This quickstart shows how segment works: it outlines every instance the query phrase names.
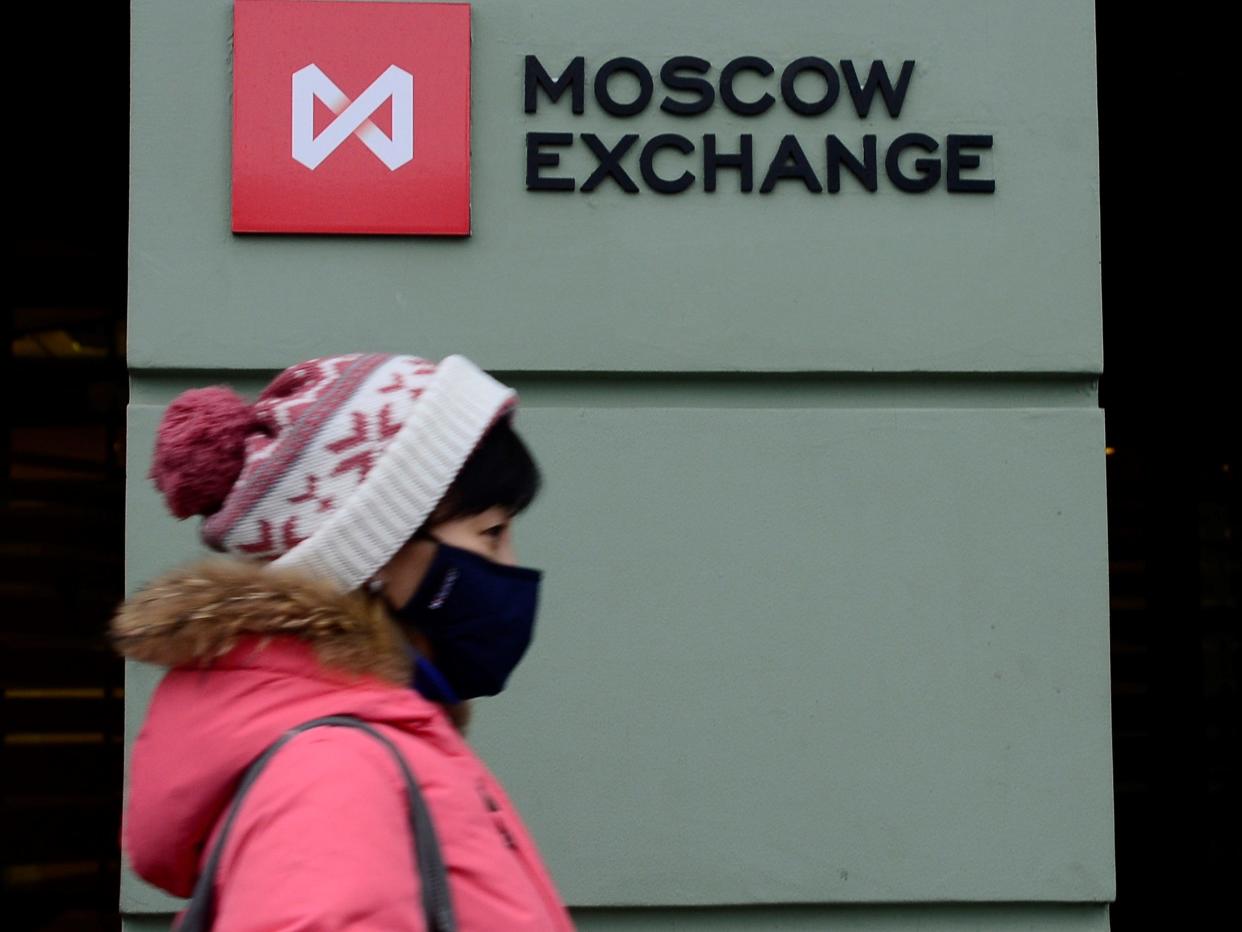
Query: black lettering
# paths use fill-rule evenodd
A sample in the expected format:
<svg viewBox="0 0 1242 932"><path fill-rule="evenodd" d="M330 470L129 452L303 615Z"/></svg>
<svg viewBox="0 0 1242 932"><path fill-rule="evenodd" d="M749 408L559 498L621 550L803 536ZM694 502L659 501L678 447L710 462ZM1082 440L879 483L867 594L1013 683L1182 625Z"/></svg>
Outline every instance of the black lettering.
<svg viewBox="0 0 1242 932"><path fill-rule="evenodd" d="M695 101L680 101L666 95L660 105L660 109L673 115L693 115L705 112L714 104L715 92L710 82L702 78L678 75L678 71L687 71L697 74L705 74L710 68L710 63L704 59L692 56L676 56L668 60L661 69L660 76L662 83L671 90L686 91L698 95Z"/></svg>
<svg viewBox="0 0 1242 932"><path fill-rule="evenodd" d="M743 133L739 138L740 153L736 154L718 154L715 134L705 134L703 138L704 152L704 163L703 174L705 191L713 193L716 189L717 168L737 168L740 172L740 192L751 193L753 185L752 158L752 135Z"/></svg>
<svg viewBox="0 0 1242 932"><path fill-rule="evenodd" d="M666 179L657 174L654 168L655 153L662 148L674 148L685 154L694 152L694 145L686 137L676 134L659 134L651 138L642 149L640 156L640 169L643 179L651 189L664 194L676 194L686 190L693 182L695 177L688 169L675 179Z"/></svg>
<svg viewBox="0 0 1242 932"><path fill-rule="evenodd" d="M525 60L524 97L524 109L527 114L535 113L537 105L537 89L542 89L552 104L558 101L567 87L571 88L572 112L578 115L584 114L585 61L583 56L578 56L573 59L563 73L554 81L535 55L526 55Z"/></svg>
<svg viewBox="0 0 1242 932"><path fill-rule="evenodd" d="M792 135L785 135L759 189L762 195L772 192L778 180L793 179L801 179L809 192L820 193L822 188L796 137Z"/></svg>
<svg viewBox="0 0 1242 932"><path fill-rule="evenodd" d="M921 176L915 179L902 174L899 160L902 153L909 148L919 148L930 153L936 152L939 144L928 135L917 133L908 133L896 138L886 154L886 171L889 178L898 189L911 193L920 193L928 191L936 185L940 178L941 167L938 159L919 158L915 160L914 166Z"/></svg>
<svg viewBox="0 0 1242 932"><path fill-rule="evenodd" d="M773 95L765 92L758 100L749 102L740 100L733 91L733 82L740 71L747 70L755 71L765 78L774 73L774 67L764 59L753 56L743 56L730 61L722 71L720 81L720 94L722 100L731 111L740 115L752 116L761 114L770 108L775 102Z"/></svg>
<svg viewBox="0 0 1242 932"><path fill-rule="evenodd" d="M896 88L892 85L883 62L873 60L865 86L860 84L853 61L845 60L840 63L844 74L847 86L858 116L864 118L868 116L876 88L879 88L890 116L894 118L898 117L901 111L915 64L913 60L904 60Z"/></svg>
<svg viewBox="0 0 1242 932"><path fill-rule="evenodd" d="M788 65L782 73L781 82L781 93L786 105L797 113L806 116L813 116L825 113L834 105L839 95L840 81L835 69L828 61L818 57L808 56L796 60ZM795 83L798 75L806 71L812 71L821 75L826 83L825 93L818 101L806 102L797 95Z"/></svg>
<svg viewBox="0 0 1242 932"><path fill-rule="evenodd" d="M626 134L611 150L594 134L584 133L579 136L592 151L599 161L599 165L581 186L580 190L585 193L592 191L604 180L609 177L613 178L622 189L628 193L638 193L639 189L619 163L638 138L638 134Z"/></svg>
<svg viewBox="0 0 1242 932"><path fill-rule="evenodd" d="M826 136L827 156L827 190L831 193L838 193L840 189L841 167L844 166L870 192L876 192L878 187L877 137L871 133L863 137L863 157L861 161L834 135Z"/></svg>
<svg viewBox="0 0 1242 932"><path fill-rule="evenodd" d="M651 74L645 66L635 58L619 57L608 61L597 71L594 80L594 93L597 101L606 112L615 116L630 116L640 113L650 102L653 92L653 82ZM639 82L640 88L638 96L631 103L619 103L611 97L608 87L609 78L619 71L627 72L635 76Z"/></svg>
<svg viewBox="0 0 1242 932"><path fill-rule="evenodd" d="M962 179L961 172L965 169L974 169L980 167L980 156L973 154L965 154L962 150L966 148L991 149L993 142L992 135L948 135L947 139L946 172L947 188L949 192L960 193L995 193L995 181L991 179Z"/></svg>
<svg viewBox="0 0 1242 932"><path fill-rule="evenodd" d="M541 176L540 169L544 167L552 168L559 165L560 157L558 153L540 151L542 146L563 146L572 145L573 138L571 133L547 133L531 132L526 135L527 156L526 163L526 186L528 190L539 191L573 191L575 182L572 178Z"/></svg>

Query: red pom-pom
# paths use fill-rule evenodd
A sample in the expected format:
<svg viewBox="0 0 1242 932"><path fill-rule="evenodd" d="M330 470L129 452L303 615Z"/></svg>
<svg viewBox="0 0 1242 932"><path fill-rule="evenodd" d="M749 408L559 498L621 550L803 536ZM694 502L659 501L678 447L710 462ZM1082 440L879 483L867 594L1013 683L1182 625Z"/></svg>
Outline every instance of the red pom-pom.
<svg viewBox="0 0 1242 932"><path fill-rule="evenodd" d="M218 510L242 471L244 463L246 437L255 424L252 408L232 390L222 386L185 391L167 408L158 431L150 477L163 495L171 512L179 518L213 513Z"/></svg>

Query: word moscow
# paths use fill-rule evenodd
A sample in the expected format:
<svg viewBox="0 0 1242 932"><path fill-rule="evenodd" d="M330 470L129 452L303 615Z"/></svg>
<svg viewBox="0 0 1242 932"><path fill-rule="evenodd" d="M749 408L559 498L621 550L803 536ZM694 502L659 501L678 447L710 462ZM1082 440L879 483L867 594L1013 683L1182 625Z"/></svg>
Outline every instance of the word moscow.
<svg viewBox="0 0 1242 932"><path fill-rule="evenodd" d="M751 133L722 148L715 133L701 135L701 159L695 157L697 141L676 133L654 134L639 147L639 134L626 134L610 143L593 133L577 134L599 164L576 190L590 192L609 179L631 194L640 188L622 161L637 146L639 176L651 191L675 195L692 187L699 177L687 167L679 174L657 173L656 156L663 150L676 150L692 168L700 165L703 191L715 192L721 171L736 171L740 192L751 193L756 177L755 146ZM867 118L878 92L891 118L899 118L916 63L905 60L894 85L883 62L873 61L864 82L851 60L840 61L841 73L823 57L802 57L789 64L780 75L780 99L793 113L811 118L828 112L840 98L842 77L857 116ZM928 192L943 180L950 193L994 193L995 180L963 175L980 167L978 151L992 148L992 135L946 135L942 163L936 138L912 131L893 138L883 157L884 176L900 192ZM802 184L807 191L838 193L846 172L868 191L876 192L880 182L880 157L876 135L868 134L853 148L831 133L825 137L819 160L822 176L796 135L783 135L769 160L760 163L759 194L769 194L781 183ZM613 57L596 71L593 86L595 100L604 111L619 118L642 114L654 97L653 74L636 58ZM716 86L704 76L712 69L709 61L691 56L676 56L665 62L658 75L663 86L681 97L665 96L658 109L674 116L693 116L710 110L716 99ZM536 113L541 93L553 105L569 92L574 115L585 113L586 63L579 55L554 79L534 54L525 56L524 112ZM526 188L531 191L575 191L576 179L562 174L558 149L576 144L570 132L529 132L526 136ZM733 86L740 72L753 72L766 79L774 74L774 66L763 58L748 56L733 59L719 72L719 98L730 112L747 117L762 115L777 103L772 92L743 100ZM622 72L637 80L639 93L630 101L617 101L610 89L610 79ZM801 97L795 82L803 73L819 75L824 90L815 100Z"/></svg>

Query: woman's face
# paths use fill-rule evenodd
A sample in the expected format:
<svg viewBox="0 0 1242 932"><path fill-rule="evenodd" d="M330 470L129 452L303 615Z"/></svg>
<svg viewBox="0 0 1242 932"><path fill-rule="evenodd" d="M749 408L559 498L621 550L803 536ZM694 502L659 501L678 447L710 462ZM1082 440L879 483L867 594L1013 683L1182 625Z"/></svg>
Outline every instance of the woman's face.
<svg viewBox="0 0 1242 932"><path fill-rule="evenodd" d="M447 520L427 527L431 535L446 544L470 551L498 563L511 566L517 565L512 540L512 518L507 509L497 506L479 514ZM400 606L408 602L417 590L434 557L436 546L434 541L419 538L408 541L376 576L384 585L385 594L390 604Z"/></svg>

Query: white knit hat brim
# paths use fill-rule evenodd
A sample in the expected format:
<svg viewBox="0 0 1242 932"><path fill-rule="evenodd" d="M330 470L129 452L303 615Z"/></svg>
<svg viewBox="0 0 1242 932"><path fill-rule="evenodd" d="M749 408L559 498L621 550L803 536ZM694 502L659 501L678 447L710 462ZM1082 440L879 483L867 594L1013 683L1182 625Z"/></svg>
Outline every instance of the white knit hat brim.
<svg viewBox="0 0 1242 932"><path fill-rule="evenodd" d="M391 559L434 510L488 428L516 402L516 392L491 377L466 358L456 355L443 359L409 417L360 486L312 535L270 564L281 569L291 568L332 581L347 591L361 586Z"/></svg>

